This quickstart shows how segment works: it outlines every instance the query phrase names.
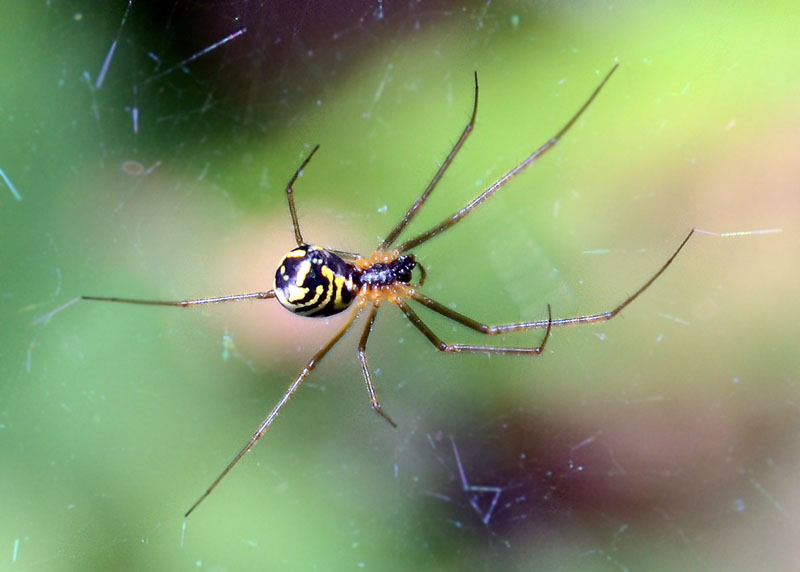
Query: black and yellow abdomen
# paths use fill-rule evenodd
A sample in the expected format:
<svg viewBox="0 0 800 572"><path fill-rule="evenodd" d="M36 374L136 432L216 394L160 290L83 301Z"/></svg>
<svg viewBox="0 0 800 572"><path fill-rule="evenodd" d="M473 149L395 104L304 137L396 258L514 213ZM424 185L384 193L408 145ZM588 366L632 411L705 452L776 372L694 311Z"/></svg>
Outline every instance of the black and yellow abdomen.
<svg viewBox="0 0 800 572"><path fill-rule="evenodd" d="M338 256L323 248L304 244L290 251L279 264L275 276L274 289L278 300L287 309L298 314L312 317L334 315L349 307L358 292L356 281L357 269Z"/></svg>

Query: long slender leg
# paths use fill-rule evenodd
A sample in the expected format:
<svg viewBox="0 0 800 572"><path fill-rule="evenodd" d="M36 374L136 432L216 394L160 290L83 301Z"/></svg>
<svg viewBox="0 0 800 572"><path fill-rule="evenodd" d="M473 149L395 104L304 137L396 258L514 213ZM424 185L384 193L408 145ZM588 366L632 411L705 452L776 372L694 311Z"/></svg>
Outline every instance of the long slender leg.
<svg viewBox="0 0 800 572"><path fill-rule="evenodd" d="M250 293L229 295L217 297L193 299L177 301L144 300L138 299L113 297L81 296L74 298L51 311L35 319L33 323L38 324L47 323L54 315L83 300L145 305L189 307L204 304L208 304L230 302L252 299L267 299L274 298L276 294L273 290L263 292L256 292Z"/></svg>
<svg viewBox="0 0 800 572"><path fill-rule="evenodd" d="M294 395L311 372L323 358L346 333L364 308L364 303L359 303L357 309L353 311L347 321L331 340L308 361L306 365L287 389L282 398L278 401L247 443L184 515L186 519L211 493L221 481L266 432L283 408Z"/></svg>
<svg viewBox="0 0 800 572"><path fill-rule="evenodd" d="M288 204L293 226L297 244L299 247L304 243L296 211L293 195L293 185L299 176L310 161L313 156L319 148L319 143L312 150L296 171L288 183L285 191L287 196Z"/></svg>
<svg viewBox="0 0 800 572"><path fill-rule="evenodd" d="M402 299L394 301L409 320L438 350L448 353L476 353L522 355L540 355L549 339L551 328L547 327L545 334L538 347L505 347L478 345L448 344L436 335ZM548 323L552 322L551 308L548 304ZM487 334L500 333L486 330L476 329L482 333Z"/></svg>
<svg viewBox="0 0 800 572"><path fill-rule="evenodd" d="M692 229L665 263L636 291L613 309L602 313L575 317L512 323L499 325L488 325L477 321L455 311L413 290L409 290L408 294L411 298L438 313L469 328L488 335L493 335L539 328L547 328L583 324L606 321L611 319L617 315L653 284L672 263L696 231Z"/></svg>
<svg viewBox="0 0 800 572"><path fill-rule="evenodd" d="M397 427L396 423L383 411L377 396L376 391L371 376L371 372L367 361L366 350L366 345L374 323L381 300L377 300L373 305L368 316L358 347L358 357L366 384L371 406L373 409L393 426Z"/></svg>
<svg viewBox="0 0 800 572"><path fill-rule="evenodd" d="M409 250L423 243L449 228L461 220L527 167L556 145L559 141L585 111L597 96L619 65L615 64L606 75L587 100L562 128L544 144L494 183L464 207L435 226L398 246L396 250L401 253Z"/></svg>
<svg viewBox="0 0 800 572"><path fill-rule="evenodd" d="M385 238L378 247L377 250L384 250L390 247L400 234L407 226L416 215L417 211L420 209L436 186L474 128L476 118L478 102L478 82L477 71L474 75L475 88L474 86L474 99L471 117L464 129L461 135L440 167L422 194L412 205L397 225Z"/></svg>
<svg viewBox="0 0 800 572"><path fill-rule="evenodd" d="M231 302L253 299L267 299L274 298L276 295L274 290L258 292L228 295L215 297L192 299L177 301L169 301L147 300L113 297L81 296L79 300L99 301L145 305L173 306L184 307L189 307L198 305Z"/></svg>

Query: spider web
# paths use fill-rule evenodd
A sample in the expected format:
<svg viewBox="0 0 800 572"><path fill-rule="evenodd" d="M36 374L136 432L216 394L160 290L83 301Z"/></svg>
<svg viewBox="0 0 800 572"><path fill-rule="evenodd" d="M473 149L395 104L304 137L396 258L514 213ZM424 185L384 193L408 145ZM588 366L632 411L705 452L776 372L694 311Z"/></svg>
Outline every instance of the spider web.
<svg viewBox="0 0 800 572"><path fill-rule="evenodd" d="M798 390L796 156L800 121L795 108L797 39L787 3L709 12L671 8L523 2L141 1L5 3L0 8L0 58L6 79L0 90L0 186L3 274L0 415L3 461L0 560L19 570L66 569L562 569L791 569L797 565ZM187 521L181 546L182 514L238 450L305 362L334 333L342 316L321 322L292 316L271 302L236 304L189 310L81 303L35 326L32 322L80 294L172 299L269 289L274 264L294 243L282 187L314 144L322 146L294 188L306 239L342 250L368 254L423 189L470 116L474 70L481 87L477 128L412 227L418 232L454 212L553 134L584 100L617 58L622 66L586 115L554 150L462 223L416 251L428 274L424 293L474 318L497 323L544 317L549 302L557 318L603 311L623 300L657 269L692 225L727 232L781 227L782 235L697 238L649 292L608 324L555 330L545 355L537 359L441 355L391 307L381 309L368 349L383 407L400 426L395 430L370 410L355 356L359 325L330 353L261 442ZM487 341L419 308L420 315L448 342L481 343ZM496 340L507 345L538 345L541 331ZM709 41L710 22L726 36Z"/></svg>

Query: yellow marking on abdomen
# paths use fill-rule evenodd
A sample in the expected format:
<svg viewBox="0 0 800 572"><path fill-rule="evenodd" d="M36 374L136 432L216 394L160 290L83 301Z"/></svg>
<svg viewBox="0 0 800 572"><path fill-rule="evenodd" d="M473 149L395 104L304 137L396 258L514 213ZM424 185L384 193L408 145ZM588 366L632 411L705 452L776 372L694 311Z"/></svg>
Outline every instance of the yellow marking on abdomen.
<svg viewBox="0 0 800 572"><path fill-rule="evenodd" d="M311 262L305 259L300 265L296 274L295 283L297 286L301 286L304 284L307 277L311 269Z"/></svg>

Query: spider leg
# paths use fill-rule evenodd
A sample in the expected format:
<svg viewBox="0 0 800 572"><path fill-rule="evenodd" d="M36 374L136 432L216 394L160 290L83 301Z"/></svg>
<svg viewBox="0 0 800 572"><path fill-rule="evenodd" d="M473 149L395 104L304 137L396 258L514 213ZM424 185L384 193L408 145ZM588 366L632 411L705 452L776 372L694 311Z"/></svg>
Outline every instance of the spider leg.
<svg viewBox="0 0 800 572"><path fill-rule="evenodd" d="M390 247L400 234L407 226L416 215L438 183L474 128L476 118L478 102L478 77L476 71L474 77L475 86L474 89L474 99L471 117L459 138L447 156L422 194L412 205L401 220L379 245L377 250L384 250Z"/></svg>
<svg viewBox="0 0 800 572"><path fill-rule="evenodd" d="M53 316L71 306L83 300L146 305L187 307L203 304L218 303L238 301L249 299L269 299L275 297L275 292L271 290L264 292L257 292L242 294L227 295L218 297L194 299L175 301L146 300L114 297L82 296L74 298L66 303L43 315L36 318L33 322L35 325L47 323Z"/></svg>
<svg viewBox="0 0 800 572"><path fill-rule="evenodd" d="M663 265L637 290L614 308L612 310L598 314L559 319L552 322L552 326L567 326L607 321L615 317L653 284L672 263L697 230L692 228L676 249ZM533 327L543 327L541 324Z"/></svg>
<svg viewBox="0 0 800 572"><path fill-rule="evenodd" d="M459 222L474 209L483 203L502 187L527 167L533 163L548 151L553 148L580 117L594 100L619 65L615 64L580 108L559 131L540 147L500 178L464 207L428 230L399 245L396 249L399 253L407 251L425 242Z"/></svg>
<svg viewBox="0 0 800 572"><path fill-rule="evenodd" d="M491 335L536 329L585 324L606 321L611 319L617 315L637 298L655 282L672 263L697 230L692 228L687 235L668 259L640 288L611 310L596 314L564 318L512 323L499 325L490 325L484 324L459 313L412 289L407 292L408 296L437 313L478 332Z"/></svg>
<svg viewBox="0 0 800 572"><path fill-rule="evenodd" d="M336 345L349 329L364 308L364 304L362 301L357 308L351 314L345 323L323 348L317 351L286 390L282 397L275 405L246 444L205 491L189 509L183 517L186 518L206 499L222 480L241 459L256 443L266 432L283 408L294 395L312 371L329 351Z"/></svg>
<svg viewBox="0 0 800 572"><path fill-rule="evenodd" d="M416 267L419 269L420 273L420 277L418 283L419 287L423 285L427 276L427 272L422 264L418 261L416 263Z"/></svg>
<svg viewBox="0 0 800 572"><path fill-rule="evenodd" d="M300 228L293 197L293 185L296 181L313 156L319 148L319 143L312 150L296 171L290 180L285 190L287 196L288 204L296 240L298 246L302 246L304 243Z"/></svg>
<svg viewBox="0 0 800 572"><path fill-rule="evenodd" d="M358 347L358 357L366 384L371 406L374 411L380 415L393 426L397 427L396 423L383 411L376 392L371 376L371 372L367 361L366 350L366 345L374 323L381 300L377 300L373 305L368 316Z"/></svg>
<svg viewBox="0 0 800 572"><path fill-rule="evenodd" d="M548 319L545 323L547 328L541 343L536 347L505 347L478 345L448 344L436 335L402 299L397 299L395 303L414 326L440 351L448 353L475 353L540 356L550 336L552 317L550 305L548 305ZM481 324L460 314L452 314L437 312L483 334L492 335L502 333L497 328Z"/></svg>
<svg viewBox="0 0 800 572"><path fill-rule="evenodd" d="M270 299L276 296L274 290L258 292L228 295L215 297L192 299L177 301L169 301L147 300L113 297L81 296L79 300L100 301L134 304L147 305L189 307L198 305L240 301L250 299Z"/></svg>

